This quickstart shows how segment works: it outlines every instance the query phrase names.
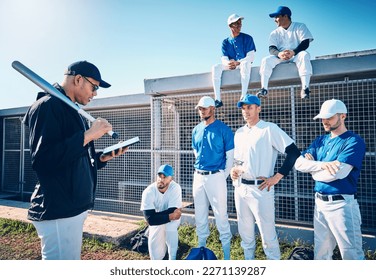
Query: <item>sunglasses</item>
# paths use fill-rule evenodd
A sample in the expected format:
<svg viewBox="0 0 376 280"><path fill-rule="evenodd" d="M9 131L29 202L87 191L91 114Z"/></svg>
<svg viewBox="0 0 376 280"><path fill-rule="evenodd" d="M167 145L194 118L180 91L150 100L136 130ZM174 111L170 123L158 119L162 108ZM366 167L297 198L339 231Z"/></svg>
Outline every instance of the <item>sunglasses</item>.
<svg viewBox="0 0 376 280"><path fill-rule="evenodd" d="M88 79L84 76L81 76L92 85L92 92L94 92L98 90L99 88L99 86L94 84L95 83L93 83Z"/></svg>

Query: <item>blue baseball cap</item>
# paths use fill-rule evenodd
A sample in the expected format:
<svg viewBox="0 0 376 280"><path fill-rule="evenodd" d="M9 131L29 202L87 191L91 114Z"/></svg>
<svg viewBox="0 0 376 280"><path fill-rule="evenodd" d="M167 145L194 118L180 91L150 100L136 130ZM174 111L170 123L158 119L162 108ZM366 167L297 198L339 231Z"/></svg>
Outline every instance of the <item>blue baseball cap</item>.
<svg viewBox="0 0 376 280"><path fill-rule="evenodd" d="M288 7L284 6L279 6L277 9L277 11L268 15L272 18L273 18L280 15L289 15L287 16L291 17L292 13L290 9Z"/></svg>
<svg viewBox="0 0 376 280"><path fill-rule="evenodd" d="M249 105L256 104L258 106L262 105L261 104L261 102L259 98L255 95L250 94L246 94L238 103L237 101L237 107L240 108L241 108L243 104Z"/></svg>
<svg viewBox="0 0 376 280"><path fill-rule="evenodd" d="M71 76L81 75L85 77L89 77L99 82L99 86L105 88L107 88L111 86L111 85L103 80L102 81L101 75L98 68L93 64L89 62L85 61L77 61L79 62L75 62L68 66L68 68L65 72L65 75L73 75Z"/></svg>
<svg viewBox="0 0 376 280"><path fill-rule="evenodd" d="M167 164L163 165L161 165L158 170L158 174L162 174L167 177L169 176L173 176L174 175L174 171L172 166Z"/></svg>

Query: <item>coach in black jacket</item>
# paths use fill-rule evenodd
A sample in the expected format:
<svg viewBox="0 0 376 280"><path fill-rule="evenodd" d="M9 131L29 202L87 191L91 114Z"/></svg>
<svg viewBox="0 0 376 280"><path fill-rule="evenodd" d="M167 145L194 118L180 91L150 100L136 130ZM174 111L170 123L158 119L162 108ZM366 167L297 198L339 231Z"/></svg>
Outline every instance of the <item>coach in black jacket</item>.
<svg viewBox="0 0 376 280"><path fill-rule="evenodd" d="M25 123L30 129L29 143L30 147L32 167L36 172L39 181L31 198L31 205L28 212L28 217L36 228L41 241L42 259L80 259L81 251L83 224L87 216L87 210L93 209L97 177L97 170L105 166L107 161L124 153L126 149L120 150L117 154L105 155L101 153L96 153L93 141L101 137L113 128L107 120L100 118L93 122L90 128L85 120L74 109L55 97L45 93L39 93L37 101L30 107L24 119ZM73 102L85 105L96 95L99 87L107 88L111 86L101 79L100 72L96 66L86 61L80 61L70 65L65 73L61 86L56 83L55 87Z"/></svg>

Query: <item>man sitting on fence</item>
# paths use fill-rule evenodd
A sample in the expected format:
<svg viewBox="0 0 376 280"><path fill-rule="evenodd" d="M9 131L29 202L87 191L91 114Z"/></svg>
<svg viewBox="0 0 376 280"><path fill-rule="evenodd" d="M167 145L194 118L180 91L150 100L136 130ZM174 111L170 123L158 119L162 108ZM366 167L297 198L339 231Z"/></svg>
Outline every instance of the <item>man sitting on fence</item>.
<svg viewBox="0 0 376 280"><path fill-rule="evenodd" d="M272 19L273 17L277 27L275 30L271 32L269 39L269 51L270 55L263 58L260 65L261 87L262 87L256 95L261 98L266 98L268 93L268 82L273 70L278 64L283 63L294 62L297 66L302 85L301 94L301 98L304 99L309 98L310 91L309 86L312 73L312 66L310 60L310 54L306 51L313 40L313 37L311 33L304 23L292 22L291 18L292 12L288 7L280 6L275 13L268 14Z"/></svg>

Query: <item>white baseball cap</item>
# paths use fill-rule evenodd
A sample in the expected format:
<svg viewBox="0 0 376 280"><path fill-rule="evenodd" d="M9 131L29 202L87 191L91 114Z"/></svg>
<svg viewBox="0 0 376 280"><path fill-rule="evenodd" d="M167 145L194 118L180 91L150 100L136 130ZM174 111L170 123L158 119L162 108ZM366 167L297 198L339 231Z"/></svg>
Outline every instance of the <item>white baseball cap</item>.
<svg viewBox="0 0 376 280"><path fill-rule="evenodd" d="M201 98L195 108L196 110L199 107L207 108L211 106L215 106L215 104L214 99L208 96L205 96Z"/></svg>
<svg viewBox="0 0 376 280"><path fill-rule="evenodd" d="M341 101L336 99L332 99L324 102L321 107L320 113L313 118L314 120L319 118L324 119L330 118L331 117L338 113L347 113L347 109L345 104Z"/></svg>
<svg viewBox="0 0 376 280"><path fill-rule="evenodd" d="M227 21L228 25L229 25L239 20L239 19L243 20L245 18L236 14L233 14L229 16Z"/></svg>

